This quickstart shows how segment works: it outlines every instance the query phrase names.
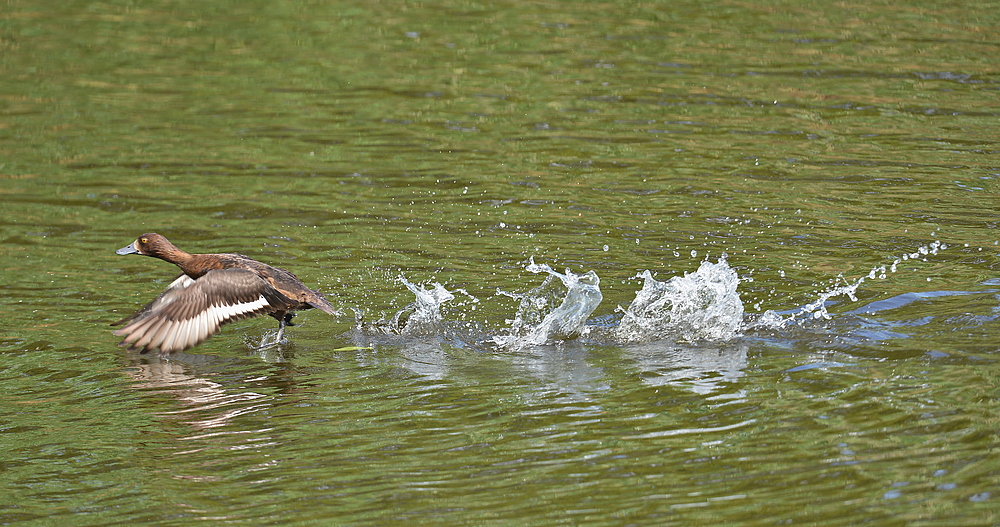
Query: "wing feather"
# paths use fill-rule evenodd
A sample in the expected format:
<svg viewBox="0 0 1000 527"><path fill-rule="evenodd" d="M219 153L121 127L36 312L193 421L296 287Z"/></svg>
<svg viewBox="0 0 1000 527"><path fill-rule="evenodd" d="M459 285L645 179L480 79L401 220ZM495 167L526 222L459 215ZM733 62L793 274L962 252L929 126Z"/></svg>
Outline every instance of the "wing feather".
<svg viewBox="0 0 1000 527"><path fill-rule="evenodd" d="M160 295L134 314L116 323L125 325L114 331L115 335L124 337L120 344L132 350L140 349L143 353L157 349L162 356L196 346L217 332L222 325L232 321L287 310L291 301L254 272L242 269L224 269L210 271L195 281L183 274L177 279Z"/></svg>

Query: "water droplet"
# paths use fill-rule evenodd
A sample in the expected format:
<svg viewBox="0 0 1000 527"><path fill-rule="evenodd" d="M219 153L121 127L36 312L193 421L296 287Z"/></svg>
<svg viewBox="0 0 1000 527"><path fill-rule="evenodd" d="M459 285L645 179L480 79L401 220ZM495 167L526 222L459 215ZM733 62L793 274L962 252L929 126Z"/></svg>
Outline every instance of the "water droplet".
<svg viewBox="0 0 1000 527"><path fill-rule="evenodd" d="M969 500L973 502L982 502L988 500L992 494L989 492L981 492L970 497Z"/></svg>

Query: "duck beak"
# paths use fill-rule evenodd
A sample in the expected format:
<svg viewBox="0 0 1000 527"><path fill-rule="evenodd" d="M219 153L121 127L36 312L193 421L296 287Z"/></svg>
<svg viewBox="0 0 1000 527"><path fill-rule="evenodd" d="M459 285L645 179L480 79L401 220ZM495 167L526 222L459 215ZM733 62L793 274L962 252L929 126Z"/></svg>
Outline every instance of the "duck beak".
<svg viewBox="0 0 1000 527"><path fill-rule="evenodd" d="M116 254L121 255L135 254L139 254L139 252L134 246L134 242L120 249L116 250Z"/></svg>

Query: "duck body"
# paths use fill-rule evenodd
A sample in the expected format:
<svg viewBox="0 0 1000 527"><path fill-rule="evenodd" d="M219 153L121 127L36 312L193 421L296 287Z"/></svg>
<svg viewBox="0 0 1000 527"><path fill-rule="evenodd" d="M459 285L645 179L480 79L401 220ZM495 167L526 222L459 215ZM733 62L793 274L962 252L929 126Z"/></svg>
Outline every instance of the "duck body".
<svg viewBox="0 0 1000 527"><path fill-rule="evenodd" d="M115 253L121 255L136 254L158 258L177 265L183 272L164 292L137 312L113 324L124 326L113 333L124 338L120 345L144 353L157 349L161 357L196 346L218 331L223 324L265 314L279 320L278 342L281 338L285 327L289 324L294 311L316 308L335 316L337 312L321 293L308 288L292 272L265 264L241 254L189 254L179 249L158 233L146 233Z"/></svg>

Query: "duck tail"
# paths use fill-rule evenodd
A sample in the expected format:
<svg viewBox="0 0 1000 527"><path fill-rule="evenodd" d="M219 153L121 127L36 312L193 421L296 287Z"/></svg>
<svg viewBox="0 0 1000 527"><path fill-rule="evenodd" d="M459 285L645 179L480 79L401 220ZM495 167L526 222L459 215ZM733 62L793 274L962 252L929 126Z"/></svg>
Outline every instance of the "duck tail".
<svg viewBox="0 0 1000 527"><path fill-rule="evenodd" d="M341 312L330 304L323 295L317 292L315 299L308 302L311 306L324 312L332 316L338 317L341 316Z"/></svg>

